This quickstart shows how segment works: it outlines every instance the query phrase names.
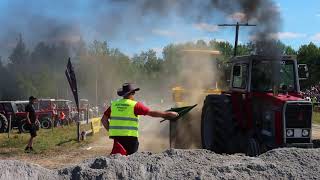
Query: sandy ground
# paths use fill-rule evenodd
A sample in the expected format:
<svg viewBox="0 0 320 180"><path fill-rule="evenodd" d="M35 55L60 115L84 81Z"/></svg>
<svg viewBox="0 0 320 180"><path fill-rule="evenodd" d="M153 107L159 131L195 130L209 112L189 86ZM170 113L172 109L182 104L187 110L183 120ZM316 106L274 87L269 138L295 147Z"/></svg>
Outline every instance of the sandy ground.
<svg viewBox="0 0 320 180"><path fill-rule="evenodd" d="M320 139L320 125L318 124L313 124L312 133L312 138L315 139Z"/></svg>
<svg viewBox="0 0 320 180"><path fill-rule="evenodd" d="M57 152L52 152L51 154L45 153L47 154L23 154L13 157L9 157L1 156L1 160L20 160L26 162L38 164L46 168L51 169L55 169L63 167L82 162L83 160L93 158L93 157L109 155L112 149L113 144L113 140L110 139L105 135L96 136L93 137L97 139L93 141L93 142L81 148L75 149L71 149L61 150ZM161 152L169 148L169 142L167 142L167 139L156 136L157 135L151 136L150 135L146 137L142 137L139 139L140 143L139 151ZM7 150L10 152L10 149Z"/></svg>

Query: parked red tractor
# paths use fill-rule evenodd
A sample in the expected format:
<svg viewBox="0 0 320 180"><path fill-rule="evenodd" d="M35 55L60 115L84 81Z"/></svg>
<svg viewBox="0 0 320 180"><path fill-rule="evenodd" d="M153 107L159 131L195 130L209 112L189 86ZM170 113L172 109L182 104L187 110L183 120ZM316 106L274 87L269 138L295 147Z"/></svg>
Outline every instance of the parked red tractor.
<svg viewBox="0 0 320 180"><path fill-rule="evenodd" d="M52 109L47 109L47 104L46 100L42 100L42 99L38 101L40 102L35 103L34 108L35 106L36 114L40 123L40 127L43 128L47 129L51 127L51 121L53 120L54 112ZM13 104L16 106L17 110L17 114L16 112L17 117L21 117L20 119L19 128L20 132L27 132L26 126L26 117L25 106L30 102L26 101L13 101Z"/></svg>
<svg viewBox="0 0 320 180"><path fill-rule="evenodd" d="M57 113L56 106L54 102L56 100L52 99L38 99L38 100L35 104L36 113L37 113L41 128L47 129L51 128L55 119L57 115Z"/></svg>
<svg viewBox="0 0 320 180"><path fill-rule="evenodd" d="M278 61L272 58L255 55L235 57L231 60L232 69L230 86L230 90L219 95L209 95L205 98L201 118L201 131L202 147L218 153L245 153L250 156L256 156L271 149L281 147L312 147L311 135L312 123L312 104L304 100L300 94L298 66L295 57L289 56L284 56Z"/></svg>

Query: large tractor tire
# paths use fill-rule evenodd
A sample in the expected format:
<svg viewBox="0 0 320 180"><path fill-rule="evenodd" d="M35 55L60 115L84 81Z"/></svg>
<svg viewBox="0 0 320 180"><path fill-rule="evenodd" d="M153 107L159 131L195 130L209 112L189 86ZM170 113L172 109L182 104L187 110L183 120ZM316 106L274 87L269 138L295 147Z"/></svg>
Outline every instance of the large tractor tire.
<svg viewBox="0 0 320 180"><path fill-rule="evenodd" d="M223 95L208 95L205 100L202 111L201 122L201 132L202 148L206 149L211 150L217 153L225 153L229 154L239 151L235 141L236 137L236 124L233 119L232 110L232 103L230 97L226 95L222 94Z"/></svg>
<svg viewBox="0 0 320 180"><path fill-rule="evenodd" d="M40 127L44 129L50 129L52 125L52 122L50 118L44 118L42 119L41 119L40 123Z"/></svg>
<svg viewBox="0 0 320 180"><path fill-rule="evenodd" d="M8 121L6 117L2 114L0 114L0 133L6 132L8 129Z"/></svg>

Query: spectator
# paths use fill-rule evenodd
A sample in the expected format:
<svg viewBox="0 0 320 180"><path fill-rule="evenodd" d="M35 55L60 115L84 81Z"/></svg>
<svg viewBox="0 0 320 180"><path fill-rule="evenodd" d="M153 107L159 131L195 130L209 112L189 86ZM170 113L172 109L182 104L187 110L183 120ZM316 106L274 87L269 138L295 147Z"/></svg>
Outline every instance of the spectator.
<svg viewBox="0 0 320 180"><path fill-rule="evenodd" d="M63 126L65 119L65 113L61 111L59 114L58 121L58 126L64 127Z"/></svg>
<svg viewBox="0 0 320 180"><path fill-rule="evenodd" d="M37 136L37 132L38 128L37 129L37 124L39 124L39 122L36 115L35 111L34 104L37 100L38 99L30 95L29 100L29 104L25 107L25 111L27 114L27 124L30 134L30 138L28 142L26 149L25 147L25 152L28 153L32 151L33 151L33 139Z"/></svg>
<svg viewBox="0 0 320 180"><path fill-rule="evenodd" d="M303 91L302 90L303 97L307 100L312 101L314 103L319 103L320 101L320 81L319 83L310 87L310 88Z"/></svg>

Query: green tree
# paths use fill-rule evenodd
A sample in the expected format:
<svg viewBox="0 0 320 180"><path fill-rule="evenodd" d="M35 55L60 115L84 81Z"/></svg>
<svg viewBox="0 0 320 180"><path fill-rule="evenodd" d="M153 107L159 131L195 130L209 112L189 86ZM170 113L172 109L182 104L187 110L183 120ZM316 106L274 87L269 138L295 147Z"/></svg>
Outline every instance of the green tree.
<svg viewBox="0 0 320 180"><path fill-rule="evenodd" d="M302 87L305 88L309 87L310 86L319 82L320 76L320 70L319 72L320 66L320 48L318 47L313 43L309 43L308 45L302 45L299 49L297 55L298 63L303 64L307 64L309 69L310 76L308 80L304 81L301 82Z"/></svg>
<svg viewBox="0 0 320 180"><path fill-rule="evenodd" d="M233 57L233 45L226 41L220 41L212 40L214 41L210 41L210 47L217 50L222 54L223 58L223 60L228 60L232 55Z"/></svg>
<svg viewBox="0 0 320 180"><path fill-rule="evenodd" d="M21 65L26 63L28 59L29 55L29 53L24 42L21 33L18 38L18 40L17 44L13 50L9 57L10 63L10 64L17 65Z"/></svg>

